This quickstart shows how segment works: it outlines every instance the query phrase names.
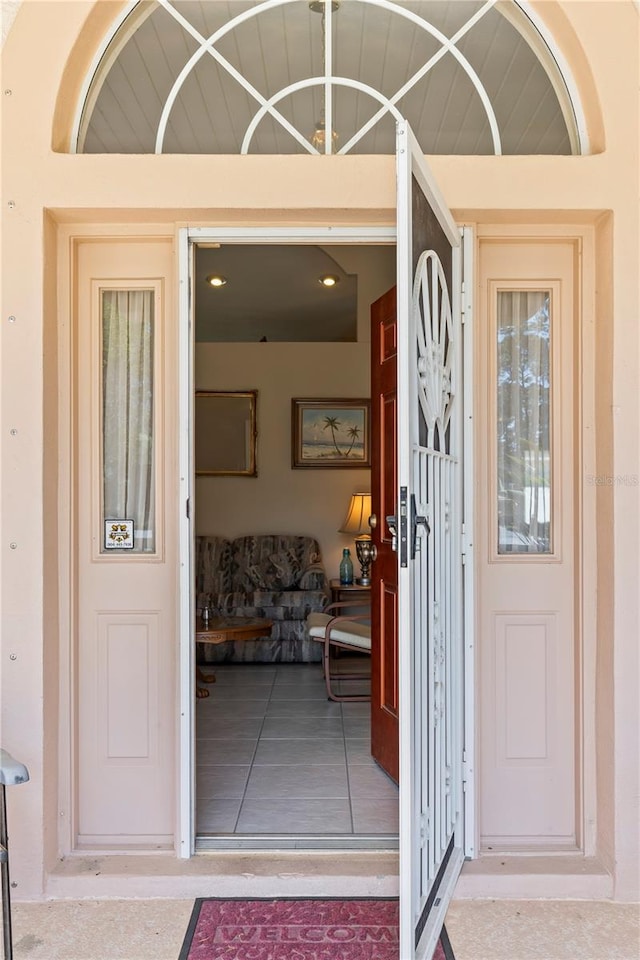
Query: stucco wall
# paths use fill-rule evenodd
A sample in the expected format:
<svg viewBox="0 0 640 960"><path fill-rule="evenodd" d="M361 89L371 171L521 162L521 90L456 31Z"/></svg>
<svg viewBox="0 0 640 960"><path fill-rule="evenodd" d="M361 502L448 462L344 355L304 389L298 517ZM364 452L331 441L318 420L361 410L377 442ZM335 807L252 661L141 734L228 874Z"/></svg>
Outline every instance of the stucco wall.
<svg viewBox="0 0 640 960"><path fill-rule="evenodd" d="M8 34L19 8L21 0L3 0L0 4L1 41L3 44Z"/></svg>
<svg viewBox="0 0 640 960"><path fill-rule="evenodd" d="M53 855L43 858L45 832L55 831L57 784L44 791L42 779L54 770L56 697L69 678L56 673L57 628L50 620L52 583L61 583L61 603L70 603L65 584L67 530L57 540L44 513L54 508L42 489L68 476L64 449L44 451L52 441L44 414L57 406L56 376L42 376L56 362L52 325L67 323L66 302L59 299L60 313L51 309L55 292L44 274L52 243L45 244L45 210L59 223L113 224L126 233L132 223L202 223L376 223L393 221L395 179L392 157L127 157L75 156L52 152L51 143L63 144L86 67L117 4L27 2L21 7L3 48L2 113L2 423L1 562L2 592L2 742L31 767L32 783L9 792L16 896L42 897ZM525 222L594 222L610 210L611 231L602 251L613 251L599 314L606 326L598 375L603 377L597 432L606 440L601 461L613 477L640 474L637 387L639 377L637 264L640 260L637 196L638 146L638 12L630 2L577 2L536 4L570 61L581 59L576 76L592 94L591 115L601 115L603 152L589 157L434 157L430 163L446 200L460 218L490 222L503 219ZM638 897L638 634L638 486L618 484L599 500L602 605L598 618L598 731L602 853L615 871L615 893L621 900ZM69 756L68 731L61 730L63 778ZM68 631L60 633L67 652L60 660L68 672Z"/></svg>

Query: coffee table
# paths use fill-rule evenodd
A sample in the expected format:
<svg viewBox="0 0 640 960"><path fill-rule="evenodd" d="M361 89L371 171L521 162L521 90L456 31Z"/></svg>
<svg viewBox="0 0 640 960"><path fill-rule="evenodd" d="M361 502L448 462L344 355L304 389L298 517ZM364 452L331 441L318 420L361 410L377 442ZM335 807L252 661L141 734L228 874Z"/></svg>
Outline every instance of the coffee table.
<svg viewBox="0 0 640 960"><path fill-rule="evenodd" d="M270 636L273 625L273 621L262 618L228 617L210 617L206 625L199 616L196 620L195 642L218 644L231 640L247 640ZM215 674L204 674L201 668L197 666L196 671L198 679L203 683L215 683ZM204 692L203 696L208 696L208 692Z"/></svg>
<svg viewBox="0 0 640 960"><path fill-rule="evenodd" d="M261 618L229 617L210 617L206 626L199 616L196 621L195 640L199 642L218 644L230 640L248 640L266 636L270 636L273 625L273 621Z"/></svg>

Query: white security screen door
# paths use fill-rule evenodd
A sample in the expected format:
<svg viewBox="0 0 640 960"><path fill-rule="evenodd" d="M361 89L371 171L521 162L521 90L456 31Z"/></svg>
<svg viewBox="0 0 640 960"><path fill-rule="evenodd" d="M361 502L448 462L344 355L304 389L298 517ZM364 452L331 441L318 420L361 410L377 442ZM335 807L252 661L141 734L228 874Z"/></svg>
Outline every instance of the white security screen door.
<svg viewBox="0 0 640 960"><path fill-rule="evenodd" d="M405 122L398 124L397 159L398 275L398 502L395 520L399 573L400 857L400 960L431 959L463 858L463 686L462 493L461 234L442 200L411 129Z"/></svg>

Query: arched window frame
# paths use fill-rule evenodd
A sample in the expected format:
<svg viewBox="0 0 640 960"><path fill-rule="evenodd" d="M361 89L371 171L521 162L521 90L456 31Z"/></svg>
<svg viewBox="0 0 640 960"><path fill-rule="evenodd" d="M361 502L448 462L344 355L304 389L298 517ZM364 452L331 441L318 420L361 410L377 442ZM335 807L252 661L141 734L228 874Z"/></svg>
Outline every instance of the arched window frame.
<svg viewBox="0 0 640 960"><path fill-rule="evenodd" d="M385 114L390 113L398 120L402 117L395 104L446 53L451 53L466 72L479 96L489 124L495 155L502 153L498 126L490 99L476 72L455 45L498 0L489 0L449 39L427 21L391 0L353 0L361 3L380 7L413 21L438 40L442 46L391 99L357 80L333 75L331 71L332 48L331 43L332 3L324 0L325 68L323 77L310 77L289 86L267 99L250 85L215 49L215 43L241 23L275 7L293 3L298 0L267 0L234 17L209 37L203 37L171 6L171 0L156 1L175 17L200 45L178 75L163 109L156 137L155 153L161 153L171 109L182 85L202 56L209 53L253 96L259 106L248 127L240 153L248 153L252 137L262 118L271 114L309 154L319 154L318 149L276 110L276 104L287 95L310 86L324 86L324 111L326 127L331 131L332 88L343 86L363 91L381 104L375 115L338 150L337 154L346 154ZM577 85L569 65L556 44L553 36L528 0L510 0L500 3L500 12L528 43L545 71L556 94L567 130L572 154L588 155L590 151L588 128ZM125 45L141 24L157 8L143 0L130 0L108 31L94 57L83 84L73 125L70 147L70 153L82 153L90 116L110 68ZM332 138L327 136L324 153L332 153Z"/></svg>

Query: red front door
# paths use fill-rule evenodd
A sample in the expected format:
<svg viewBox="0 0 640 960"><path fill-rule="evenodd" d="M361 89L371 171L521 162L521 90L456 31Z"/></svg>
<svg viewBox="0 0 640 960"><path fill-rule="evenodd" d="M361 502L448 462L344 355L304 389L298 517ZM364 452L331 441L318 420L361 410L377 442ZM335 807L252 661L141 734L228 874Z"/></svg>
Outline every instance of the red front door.
<svg viewBox="0 0 640 960"><path fill-rule="evenodd" d="M372 567L372 655L371 746L372 756L397 784L399 775L398 674L398 577L397 554L392 547L392 533L385 519L396 514L397 490L397 340L396 292L395 286L373 304L371 310L372 332L372 508L377 520L371 532L378 555Z"/></svg>

